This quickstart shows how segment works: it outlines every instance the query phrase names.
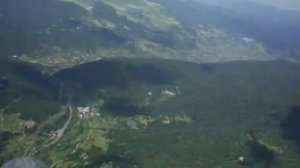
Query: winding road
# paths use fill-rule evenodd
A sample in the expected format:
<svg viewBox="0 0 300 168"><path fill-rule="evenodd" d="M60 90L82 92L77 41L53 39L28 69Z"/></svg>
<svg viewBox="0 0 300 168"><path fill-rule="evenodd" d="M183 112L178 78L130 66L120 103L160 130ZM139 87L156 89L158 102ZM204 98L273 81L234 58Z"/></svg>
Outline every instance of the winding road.
<svg viewBox="0 0 300 168"><path fill-rule="evenodd" d="M69 117L67 121L65 122L64 126L56 131L57 134L55 140L54 140L48 144L44 146L48 147L58 142L62 137L64 133L71 121L73 117L73 110L71 105L71 101L72 97L70 95L69 97L68 102L68 106L67 104L69 111Z"/></svg>

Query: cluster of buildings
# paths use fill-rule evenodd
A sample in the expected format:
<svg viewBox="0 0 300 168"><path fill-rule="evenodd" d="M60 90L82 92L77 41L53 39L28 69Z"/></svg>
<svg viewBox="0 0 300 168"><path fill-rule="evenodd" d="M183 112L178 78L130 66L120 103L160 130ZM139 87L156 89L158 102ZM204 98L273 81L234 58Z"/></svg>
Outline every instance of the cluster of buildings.
<svg viewBox="0 0 300 168"><path fill-rule="evenodd" d="M100 116L100 113L97 113L97 109L96 108L87 106L88 107L79 107L77 108L78 112L78 115L80 119L88 119L92 118L96 116Z"/></svg>
<svg viewBox="0 0 300 168"><path fill-rule="evenodd" d="M180 91L179 87L175 87L174 89L166 89L162 91L162 94L170 97L173 97L181 94Z"/></svg>
<svg viewBox="0 0 300 168"><path fill-rule="evenodd" d="M20 122L20 127L24 128L25 129L30 129L34 128L37 124L36 122L30 119L30 120L24 122Z"/></svg>

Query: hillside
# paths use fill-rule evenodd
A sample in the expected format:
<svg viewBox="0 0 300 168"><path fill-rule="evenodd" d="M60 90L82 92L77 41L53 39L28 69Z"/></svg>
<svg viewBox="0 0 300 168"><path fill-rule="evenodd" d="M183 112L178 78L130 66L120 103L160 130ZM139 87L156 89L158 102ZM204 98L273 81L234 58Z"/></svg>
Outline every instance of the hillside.
<svg viewBox="0 0 300 168"><path fill-rule="evenodd" d="M24 65L10 64L11 69L16 68L18 73L10 73L10 83L14 84L7 88L2 86L0 93L0 99L6 98L4 94L16 89L16 85L21 88L15 97L11 98L10 102L0 101L2 111L1 115L0 146L0 163L13 158L23 156L32 156L56 167L138 167L146 168L159 167L216 167L220 166L226 168L261 167L284 168L292 168L299 163L298 155L300 144L298 131L299 119L300 81L298 77L300 68L298 64L285 61L247 61L227 63L199 64L170 60L148 59L122 59L104 59L96 62L79 65L62 71L51 76L43 75ZM33 128L24 129L18 124L29 119L36 121L37 125ZM54 96L50 90L57 82L61 83L58 97ZM63 133L58 139L55 132L60 130L67 121L70 121ZM242 155L246 160L243 164L237 160ZM82 110L87 111L91 110L90 114L81 114ZM36 78L29 78L33 73ZM73 98L67 101L68 95ZM9 108L4 107L11 102ZM17 81L17 77L24 80ZM5 84L2 79L1 84Z"/></svg>
<svg viewBox="0 0 300 168"><path fill-rule="evenodd" d="M145 0L141 1L117 0L89 0L85 1L71 0L28 0L24 1L12 0L2 0L0 6L0 40L0 50L2 57L13 57L29 62L47 65L57 70L83 63L110 57L136 57L177 59L195 62L224 62L236 60L270 60L278 57L297 60L299 51L298 47L299 36L295 28L299 20L285 12L281 13L272 8L267 10L286 18L282 23L274 21L267 22L268 16L259 21L257 17L263 15L251 16L245 9L243 13L226 8L222 8L211 5L198 3L190 1L173 1Z"/></svg>

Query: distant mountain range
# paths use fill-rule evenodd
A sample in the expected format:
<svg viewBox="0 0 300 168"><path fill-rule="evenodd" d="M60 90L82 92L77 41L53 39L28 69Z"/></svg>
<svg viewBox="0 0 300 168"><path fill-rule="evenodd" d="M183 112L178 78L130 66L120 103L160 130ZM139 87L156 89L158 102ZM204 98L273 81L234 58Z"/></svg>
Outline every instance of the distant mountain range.
<svg viewBox="0 0 300 168"><path fill-rule="evenodd" d="M300 56L300 13L296 11L286 11L263 5L243 2L233 7L228 3L217 5L192 1L176 0L88 0L84 1L76 0L1 0L0 5L0 52L2 58L16 58L24 61L46 65L58 70L75 65L96 60L107 57L137 57L178 59L195 62L222 62L238 60L269 60L279 58L298 60Z"/></svg>
<svg viewBox="0 0 300 168"><path fill-rule="evenodd" d="M223 1L219 0L213 0L209 2L215 2L213 5L220 10L224 10L224 14L229 11L232 13L229 15L224 15L227 16L226 23L227 24L222 26L233 29L233 32L239 32L252 37L262 42L267 46L278 51L281 50L299 50L300 46L300 34L299 30L300 26L300 11L292 10L284 10L285 7L280 8L272 6L264 5L264 4L272 4L272 1L269 3L262 1L259 3L253 3L259 1L253 0L227 0ZM299 52L298 55L292 55L297 57L299 57ZM279 3L274 2L275 5ZM289 4L289 1L285 2Z"/></svg>

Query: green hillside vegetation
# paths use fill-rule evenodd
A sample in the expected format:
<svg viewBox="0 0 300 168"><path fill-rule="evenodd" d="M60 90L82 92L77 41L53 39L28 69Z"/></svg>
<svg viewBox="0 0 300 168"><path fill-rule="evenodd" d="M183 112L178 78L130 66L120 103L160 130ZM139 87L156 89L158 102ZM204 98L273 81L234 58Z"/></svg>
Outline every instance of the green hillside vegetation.
<svg viewBox="0 0 300 168"><path fill-rule="evenodd" d="M29 119L32 115L32 119L42 121L46 119L44 114L56 114L58 105L57 99L58 99L59 82L50 76L43 74L38 70L32 67L31 65L19 62L13 61L7 61L1 60L0 72L2 86L0 93L0 99L1 101L0 106L4 114L20 113L22 119Z"/></svg>
<svg viewBox="0 0 300 168"><path fill-rule="evenodd" d="M293 131L286 121L290 119L290 108L299 105L300 94L299 89L299 64L283 61L259 62L235 62L220 64L199 64L176 61L149 59L105 59L97 62L80 65L57 73L52 76L41 75L39 80L32 79L24 73L15 73L21 71L12 71L14 66L20 67L20 63L5 64L7 70L2 69L2 73L9 72L14 76L10 81L22 82L22 89L31 86L35 89L39 90L41 95L35 97L32 90L25 99L16 99L21 94L25 97L25 93L21 91L10 95L18 95L11 98L14 104L3 112L4 120L1 132L1 148L0 157L3 161L11 158L25 155L37 157L57 167L103 167L107 166L120 167L212 167L222 166L226 168L250 166L289 167L299 164L297 147L298 141L297 137L292 136ZM39 123L34 129L23 131L17 123L31 118ZM63 90L59 100L52 97L50 83L63 83ZM70 107L73 114L61 138L56 141L54 136L54 131L62 128L70 116ZM86 116L80 118L78 106L92 107L94 111L93 116ZM33 111L39 110L39 106L46 107L51 106L48 113L29 113L25 110L12 110L17 109L29 108ZM2 89L1 93L9 94L8 89L15 85L8 85L7 89ZM237 160L242 155L246 160L243 164ZM31 68L26 66L34 72L37 77L39 73ZM67 95L71 95L72 99L67 102ZM5 105L3 97L0 102ZM288 138L295 141L289 141L284 138ZM22 101L27 102L25 107Z"/></svg>

